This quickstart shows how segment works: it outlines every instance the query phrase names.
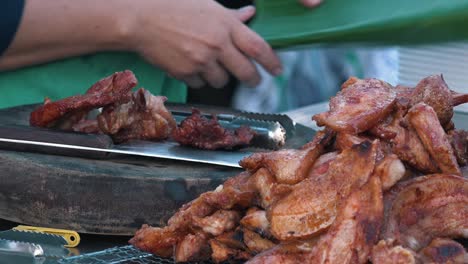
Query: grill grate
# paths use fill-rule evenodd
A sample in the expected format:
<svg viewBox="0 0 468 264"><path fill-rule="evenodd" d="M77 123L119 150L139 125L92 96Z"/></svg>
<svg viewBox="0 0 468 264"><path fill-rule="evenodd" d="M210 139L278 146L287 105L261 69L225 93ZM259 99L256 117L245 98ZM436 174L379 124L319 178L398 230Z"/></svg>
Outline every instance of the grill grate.
<svg viewBox="0 0 468 264"><path fill-rule="evenodd" d="M62 259L57 262L60 264L173 264L175 260L162 258L146 252L141 251L130 245L126 246L112 248L101 251L91 253ZM206 262L195 262L198 264L211 264L212 262L204 261Z"/></svg>

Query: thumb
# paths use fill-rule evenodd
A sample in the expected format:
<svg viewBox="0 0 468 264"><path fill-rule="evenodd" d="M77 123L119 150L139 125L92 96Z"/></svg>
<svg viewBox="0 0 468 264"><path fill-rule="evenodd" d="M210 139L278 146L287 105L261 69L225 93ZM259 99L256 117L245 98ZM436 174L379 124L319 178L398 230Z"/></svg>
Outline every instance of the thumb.
<svg viewBox="0 0 468 264"><path fill-rule="evenodd" d="M321 5L322 0L300 0L300 1L304 6L309 7L314 7L319 5L320 3Z"/></svg>
<svg viewBox="0 0 468 264"><path fill-rule="evenodd" d="M236 17L243 22L245 22L254 16L256 10L255 7L250 5L251 6L246 6L244 7L233 11Z"/></svg>

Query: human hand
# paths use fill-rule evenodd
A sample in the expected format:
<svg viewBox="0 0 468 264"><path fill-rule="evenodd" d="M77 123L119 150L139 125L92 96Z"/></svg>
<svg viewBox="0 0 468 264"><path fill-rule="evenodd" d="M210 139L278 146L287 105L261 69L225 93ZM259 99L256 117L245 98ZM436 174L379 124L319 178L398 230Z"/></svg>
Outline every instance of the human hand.
<svg viewBox="0 0 468 264"><path fill-rule="evenodd" d="M272 74L277 75L281 73L281 63L269 45L258 35L242 23L254 15L255 9L251 6L236 10L228 10L212 0L141 0L132 2L135 20L131 29L132 47L150 62L159 66L172 76L185 82L192 87L200 87L208 83L214 87L223 87L229 79L228 71L248 85L254 87L260 82L260 76L253 62L257 62Z"/></svg>

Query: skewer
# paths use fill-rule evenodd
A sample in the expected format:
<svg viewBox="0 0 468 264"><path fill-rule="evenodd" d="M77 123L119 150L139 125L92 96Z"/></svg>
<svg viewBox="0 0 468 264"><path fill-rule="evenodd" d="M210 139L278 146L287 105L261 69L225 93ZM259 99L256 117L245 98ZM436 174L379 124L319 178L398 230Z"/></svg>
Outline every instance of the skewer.
<svg viewBox="0 0 468 264"><path fill-rule="evenodd" d="M460 104L468 103L468 94L464 94L455 92L452 91L453 99L452 104L453 102L453 106L462 105Z"/></svg>

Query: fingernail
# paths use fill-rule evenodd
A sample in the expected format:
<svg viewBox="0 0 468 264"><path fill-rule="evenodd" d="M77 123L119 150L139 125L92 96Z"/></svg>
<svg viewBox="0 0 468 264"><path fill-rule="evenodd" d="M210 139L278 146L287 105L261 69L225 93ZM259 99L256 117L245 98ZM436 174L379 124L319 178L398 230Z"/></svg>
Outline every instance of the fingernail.
<svg viewBox="0 0 468 264"><path fill-rule="evenodd" d="M239 9L239 11L247 13L254 13L255 11L255 7L251 5L247 6L246 6Z"/></svg>
<svg viewBox="0 0 468 264"><path fill-rule="evenodd" d="M312 7L319 5L322 1L323 0L302 0L302 3L307 6Z"/></svg>

